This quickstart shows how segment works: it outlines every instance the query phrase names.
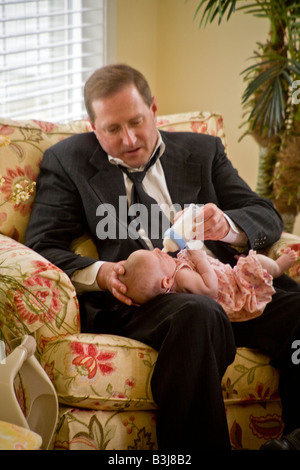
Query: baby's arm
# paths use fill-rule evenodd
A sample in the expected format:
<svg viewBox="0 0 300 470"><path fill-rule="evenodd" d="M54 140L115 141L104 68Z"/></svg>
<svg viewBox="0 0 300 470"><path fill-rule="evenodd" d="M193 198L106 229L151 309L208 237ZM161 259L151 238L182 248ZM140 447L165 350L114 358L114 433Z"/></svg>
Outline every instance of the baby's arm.
<svg viewBox="0 0 300 470"><path fill-rule="evenodd" d="M218 279L214 270L208 261L206 253L201 250L190 250L188 253L189 257L196 266L197 272L187 269L180 269L176 275L177 291L194 293L197 294L202 294L216 299L218 295Z"/></svg>

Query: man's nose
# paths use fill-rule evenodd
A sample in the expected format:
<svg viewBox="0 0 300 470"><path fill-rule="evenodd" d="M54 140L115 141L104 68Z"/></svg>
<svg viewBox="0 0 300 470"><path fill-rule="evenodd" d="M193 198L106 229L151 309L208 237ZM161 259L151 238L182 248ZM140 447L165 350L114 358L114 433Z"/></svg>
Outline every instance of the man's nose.
<svg viewBox="0 0 300 470"><path fill-rule="evenodd" d="M124 128L123 131L123 144L128 146L132 146L135 144L136 140L136 136L134 130L129 128Z"/></svg>

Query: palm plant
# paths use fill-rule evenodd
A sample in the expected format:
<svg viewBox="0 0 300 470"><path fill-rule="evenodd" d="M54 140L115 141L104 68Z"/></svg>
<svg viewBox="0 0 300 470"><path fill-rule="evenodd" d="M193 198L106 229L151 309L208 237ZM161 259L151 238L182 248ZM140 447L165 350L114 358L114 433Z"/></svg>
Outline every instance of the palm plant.
<svg viewBox="0 0 300 470"><path fill-rule="evenodd" d="M257 191L261 195L272 199L277 209L282 215L285 225L285 230L292 232L295 219L300 209L300 109L297 88L300 84L300 2L296 0L255 0L246 2L241 0L202 0L196 10L195 17L201 16L199 28L217 20L219 25L226 15L227 22L235 11L242 11L260 18L267 18L270 23L270 30L268 38L264 44L258 43L258 48L253 57L254 63L242 72L247 85L242 98L242 104L247 120L241 124L247 126L244 134L252 135L259 144L260 156Z"/></svg>

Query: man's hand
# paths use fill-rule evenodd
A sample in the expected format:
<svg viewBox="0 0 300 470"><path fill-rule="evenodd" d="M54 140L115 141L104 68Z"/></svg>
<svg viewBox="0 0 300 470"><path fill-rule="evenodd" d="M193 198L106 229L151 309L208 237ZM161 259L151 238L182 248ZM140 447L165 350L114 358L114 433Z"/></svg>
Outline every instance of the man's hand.
<svg viewBox="0 0 300 470"><path fill-rule="evenodd" d="M104 263L99 270L97 276L97 280L99 287L103 290L108 290L113 294L115 298L124 303L128 305L132 305L132 300L126 296L127 287L119 280L118 275L126 273L123 265L124 261L122 261L117 263L109 262Z"/></svg>
<svg viewBox="0 0 300 470"><path fill-rule="evenodd" d="M212 203L208 203L203 206L202 210L196 218L196 239L202 239L203 235L205 240L221 240L229 233L230 227L223 213L216 205ZM204 227L202 226L204 221ZM198 231L197 228L197 223L198 224Z"/></svg>

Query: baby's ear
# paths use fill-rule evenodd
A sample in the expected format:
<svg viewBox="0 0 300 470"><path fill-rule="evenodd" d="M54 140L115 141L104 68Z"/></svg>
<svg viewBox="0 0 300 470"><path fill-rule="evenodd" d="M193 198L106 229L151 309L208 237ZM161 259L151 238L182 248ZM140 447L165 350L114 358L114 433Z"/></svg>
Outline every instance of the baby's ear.
<svg viewBox="0 0 300 470"><path fill-rule="evenodd" d="M173 282L173 277L163 277L161 281L161 287L164 289L168 289L172 286Z"/></svg>

